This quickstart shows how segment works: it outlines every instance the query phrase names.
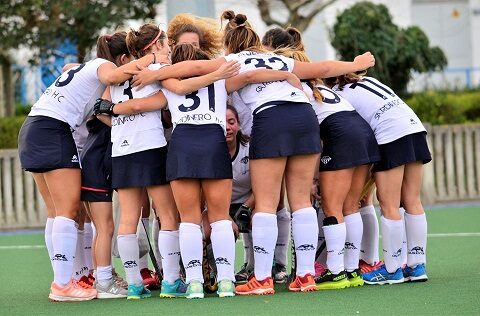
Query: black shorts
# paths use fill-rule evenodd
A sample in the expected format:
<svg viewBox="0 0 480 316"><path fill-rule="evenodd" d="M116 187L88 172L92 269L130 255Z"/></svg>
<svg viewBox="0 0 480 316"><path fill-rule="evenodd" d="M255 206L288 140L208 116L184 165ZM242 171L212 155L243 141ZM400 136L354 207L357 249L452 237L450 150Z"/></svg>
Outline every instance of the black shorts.
<svg viewBox="0 0 480 316"><path fill-rule="evenodd" d="M385 171L412 162L419 161L425 164L431 161L432 159L426 140L426 132L419 132L402 137L390 143L379 145L381 157L380 161L374 164L373 172Z"/></svg>
<svg viewBox="0 0 480 316"><path fill-rule="evenodd" d="M167 178L169 181L183 178L202 179L232 179L232 166L224 132L221 126L217 124L196 125L186 124L178 124L174 130L169 145L169 150L167 160Z"/></svg>
<svg viewBox="0 0 480 316"><path fill-rule="evenodd" d="M57 169L68 168L80 168L79 157L76 145L72 135L72 131L69 125L65 122L50 117L42 116L31 116L27 117L20 130L18 138L18 149L22 168L27 171L41 173Z"/></svg>
<svg viewBox="0 0 480 316"><path fill-rule="evenodd" d="M378 145L373 132L369 124L355 111L342 111L330 115L321 122L320 127L320 133L323 143L323 151L320 160L320 171L330 171L346 169L366 164L373 163L380 160L380 155Z"/></svg>
<svg viewBox="0 0 480 316"><path fill-rule="evenodd" d="M111 151L112 153L111 132L111 128L95 118L87 122L87 128L89 133L81 154L82 170L82 185L81 200L91 202L112 202L112 186L111 182L112 164Z"/></svg>
<svg viewBox="0 0 480 316"><path fill-rule="evenodd" d="M168 184L166 177L167 146L164 147L152 149L112 158L112 188L116 189L132 187L144 187Z"/></svg>
<svg viewBox="0 0 480 316"><path fill-rule="evenodd" d="M266 103L254 111L249 153L249 159L259 159L266 158L285 157L298 155L315 154L321 152L318 122L314 111L309 103L274 102L275 106L257 112L263 107L269 106Z"/></svg>

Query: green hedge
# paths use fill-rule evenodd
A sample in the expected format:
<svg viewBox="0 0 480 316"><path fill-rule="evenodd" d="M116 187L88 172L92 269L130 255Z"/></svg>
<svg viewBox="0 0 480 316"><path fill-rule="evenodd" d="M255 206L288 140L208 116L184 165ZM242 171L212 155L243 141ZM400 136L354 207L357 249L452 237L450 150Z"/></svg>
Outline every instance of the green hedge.
<svg viewBox="0 0 480 316"><path fill-rule="evenodd" d="M435 125L446 124L458 124L470 122L480 122L480 90L471 90L469 91L450 92L440 91L430 91L414 94L404 100L416 113L423 122L428 122Z"/></svg>
<svg viewBox="0 0 480 316"><path fill-rule="evenodd" d="M19 116L15 117L10 117L0 118L0 149L10 149L18 147L18 134L24 120L25 120L25 116Z"/></svg>

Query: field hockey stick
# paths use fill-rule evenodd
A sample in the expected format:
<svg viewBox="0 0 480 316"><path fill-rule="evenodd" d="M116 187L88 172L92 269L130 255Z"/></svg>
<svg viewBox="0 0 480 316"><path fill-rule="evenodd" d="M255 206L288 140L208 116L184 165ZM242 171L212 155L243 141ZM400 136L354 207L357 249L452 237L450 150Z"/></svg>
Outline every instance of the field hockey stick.
<svg viewBox="0 0 480 316"><path fill-rule="evenodd" d="M162 276L161 272L158 266L157 262L150 240L149 233L146 228L146 227L142 220L141 222L146 234L148 244L149 248L149 255L153 265L154 269L157 274L158 277Z"/></svg>
<svg viewBox="0 0 480 316"><path fill-rule="evenodd" d="M361 193L360 200L362 200L374 186L375 184L375 182L373 178L370 178L364 186Z"/></svg>
<svg viewBox="0 0 480 316"><path fill-rule="evenodd" d="M292 228L293 218L291 213L291 229L290 233L291 251L291 260L290 273L287 280L287 287L295 280L296 276L296 253L294 240L293 235L293 226Z"/></svg>

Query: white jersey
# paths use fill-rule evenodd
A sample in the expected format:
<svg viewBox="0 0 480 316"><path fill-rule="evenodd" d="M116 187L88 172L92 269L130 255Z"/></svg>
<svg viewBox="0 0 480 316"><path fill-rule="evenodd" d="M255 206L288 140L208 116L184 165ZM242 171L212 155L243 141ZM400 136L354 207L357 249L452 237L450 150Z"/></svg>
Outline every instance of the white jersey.
<svg viewBox="0 0 480 316"><path fill-rule="evenodd" d="M73 136L76 146L77 146L77 150L79 154L80 155L86 142L89 133L86 124L87 121L85 121L73 132Z"/></svg>
<svg viewBox="0 0 480 316"><path fill-rule="evenodd" d="M231 203L243 203L249 198L252 193L250 174L249 167L249 142L245 145L238 143L237 151L232 159L232 169L233 175L232 190L232 194Z"/></svg>
<svg viewBox="0 0 480 316"><path fill-rule="evenodd" d="M240 128L241 132L245 135L250 136L253 123L253 117L251 109L246 105L240 97L238 93L236 91L231 94L231 98L232 104L235 108L237 111L239 117L240 123Z"/></svg>
<svg viewBox="0 0 480 316"><path fill-rule="evenodd" d="M325 118L335 113L343 111L353 111L355 110L351 104L346 100L338 95L326 86L321 85L317 86L321 93L323 97L323 102L319 102L314 98L312 89L305 83L302 82L302 85L306 94L308 95L311 104L316 114L319 124L321 124Z"/></svg>
<svg viewBox="0 0 480 316"><path fill-rule="evenodd" d="M308 103L309 101L303 92L289 84L286 80L281 80L248 85L238 91L241 98L245 104L249 106L253 114L255 114L265 109L276 105L275 102L301 102ZM289 58L271 53L258 53L251 51L244 51L237 54L231 54L224 57L228 61L235 60L241 63L240 73L258 69L271 69L292 72L294 67L294 60Z"/></svg>
<svg viewBox="0 0 480 316"><path fill-rule="evenodd" d="M340 90L337 85L333 89L340 95L349 101L357 111L370 125L375 135L378 144L386 144L407 135L426 131L423 125L417 116L410 107L393 92L389 87L370 77L364 77L356 83L346 85Z"/></svg>
<svg viewBox="0 0 480 316"><path fill-rule="evenodd" d="M161 117L161 111L146 112L128 115L120 115L117 117L112 117L112 128L111 132L112 146L112 157L116 157L152 149L166 146L167 142L164 136L164 132ZM127 81L122 84L110 87L111 98L114 103L124 102L130 99L142 98L150 96L160 91L162 86L157 82L153 83L139 90L132 88L130 81ZM161 69L161 64L149 65L149 69L154 70Z"/></svg>
<svg viewBox="0 0 480 316"><path fill-rule="evenodd" d="M47 116L68 123L73 130L79 126L89 117L93 114L93 106L97 98L100 98L105 89L105 85L101 83L98 77L97 70L99 66L110 61L98 58L83 64L79 65L70 69L62 74L53 84L49 86L36 103L32 107L29 116Z"/></svg>
<svg viewBox="0 0 480 316"><path fill-rule="evenodd" d="M172 117L173 129L179 124L205 125L206 124L219 124L226 135L226 114L227 94L225 86L225 80L218 80L212 84L186 95L178 95L164 88L162 89L167 99L170 112Z"/></svg>

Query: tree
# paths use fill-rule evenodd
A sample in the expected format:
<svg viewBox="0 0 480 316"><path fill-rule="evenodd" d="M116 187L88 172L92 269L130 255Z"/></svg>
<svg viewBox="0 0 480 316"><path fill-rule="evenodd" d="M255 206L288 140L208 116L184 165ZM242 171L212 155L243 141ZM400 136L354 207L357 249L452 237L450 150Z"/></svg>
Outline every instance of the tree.
<svg viewBox="0 0 480 316"><path fill-rule="evenodd" d="M403 29L394 24L387 7L367 2L362 2L356 4L338 15L331 34L331 44L343 60L352 60L357 55L366 51L370 51L375 55L376 61L375 68L368 70L369 74L390 86L396 91L401 94L405 93L408 82L410 80L412 71L416 71L420 73L443 69L447 62L446 56L439 47L430 47L428 37L420 28L413 26Z"/></svg>
<svg viewBox="0 0 480 316"><path fill-rule="evenodd" d="M257 3L262 19L268 26L273 25L278 25L285 28L285 27L292 26L297 28L302 32L306 30L312 21L314 17L322 11L328 6L337 1L338 0L257 0ZM288 10L288 15L287 20L284 22L278 20L271 15L271 7L275 7L278 8L279 6Z"/></svg>

